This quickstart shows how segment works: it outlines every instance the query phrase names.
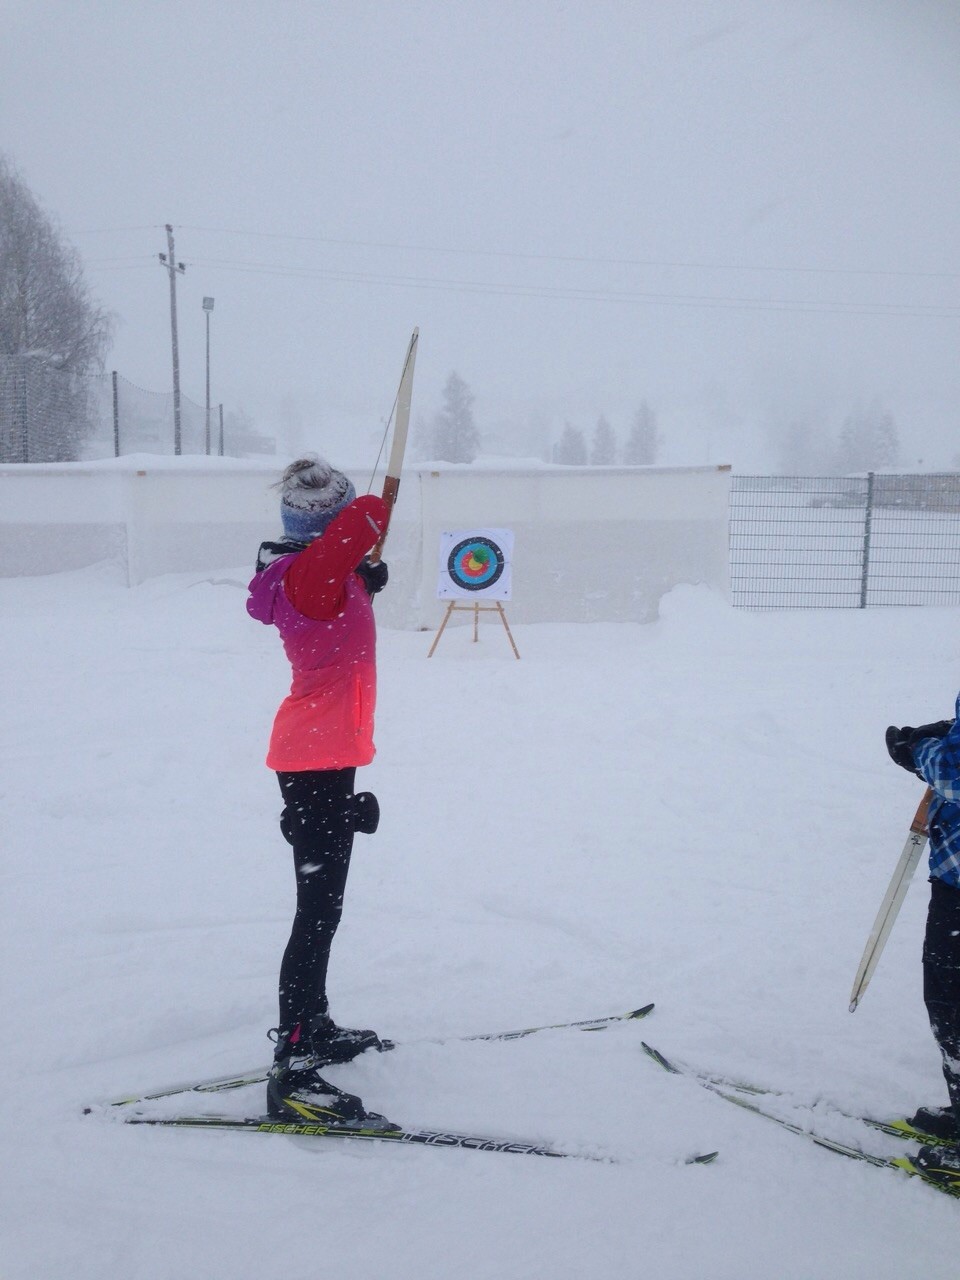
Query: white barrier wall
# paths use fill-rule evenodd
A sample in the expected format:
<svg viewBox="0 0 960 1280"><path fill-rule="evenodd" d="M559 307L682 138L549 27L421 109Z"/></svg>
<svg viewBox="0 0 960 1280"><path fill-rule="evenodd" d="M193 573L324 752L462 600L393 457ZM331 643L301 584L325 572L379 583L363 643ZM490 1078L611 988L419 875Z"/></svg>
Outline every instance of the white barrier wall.
<svg viewBox="0 0 960 1280"><path fill-rule="evenodd" d="M253 562L257 545L266 537L279 536L278 499L269 487L279 473L279 467L226 459L166 458L133 454L119 459L70 464L35 464L0 467L0 576L31 575L76 568L109 558L122 562L131 585L162 573L219 568Z"/></svg>
<svg viewBox="0 0 960 1280"><path fill-rule="evenodd" d="M385 556L391 569L390 588L377 599L377 616L385 626L435 629L445 608L436 597L440 533L482 525L508 527L516 534L513 599L505 606L511 622L649 620L656 616L659 598L677 583L702 583L728 591L728 468L449 467L405 470ZM0 576L34 575L73 569L107 559L122 562L131 585L163 573L233 569L251 573L259 542L280 535L277 494L271 488L283 464L215 458L161 458L136 455L100 463L0 466ZM359 493L366 490L370 477L350 472Z"/></svg>

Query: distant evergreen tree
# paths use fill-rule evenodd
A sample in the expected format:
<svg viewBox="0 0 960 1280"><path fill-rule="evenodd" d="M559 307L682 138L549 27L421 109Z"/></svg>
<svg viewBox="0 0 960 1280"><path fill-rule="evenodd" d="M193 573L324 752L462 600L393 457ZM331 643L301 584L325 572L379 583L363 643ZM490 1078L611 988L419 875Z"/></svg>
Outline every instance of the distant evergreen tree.
<svg viewBox="0 0 960 1280"><path fill-rule="evenodd" d="M833 469L829 443L820 430L795 420L780 434L776 441L778 474L797 476L817 476L830 473Z"/></svg>
<svg viewBox="0 0 960 1280"><path fill-rule="evenodd" d="M656 416L645 400L636 412L624 450L623 460L626 465L650 465L655 463L660 448L660 438L657 432Z"/></svg>
<svg viewBox="0 0 960 1280"><path fill-rule="evenodd" d="M443 406L433 420L431 457L440 460L471 463L475 459L479 450L480 436L474 420L472 408L474 398L467 384L455 371L449 375L443 391Z"/></svg>
<svg viewBox="0 0 960 1280"><path fill-rule="evenodd" d="M587 464L588 455L586 442L583 431L566 422L561 438L554 448L554 461L566 465L582 466Z"/></svg>
<svg viewBox="0 0 960 1280"><path fill-rule="evenodd" d="M874 401L868 409L858 409L845 420L839 439L836 458L836 469L840 474L889 468L896 464L899 451L899 442L895 424L891 414L882 410L878 402Z"/></svg>
<svg viewBox="0 0 960 1280"><path fill-rule="evenodd" d="M607 419L601 415L596 425L592 440L590 455L590 465L607 466L617 464L618 445L615 433Z"/></svg>

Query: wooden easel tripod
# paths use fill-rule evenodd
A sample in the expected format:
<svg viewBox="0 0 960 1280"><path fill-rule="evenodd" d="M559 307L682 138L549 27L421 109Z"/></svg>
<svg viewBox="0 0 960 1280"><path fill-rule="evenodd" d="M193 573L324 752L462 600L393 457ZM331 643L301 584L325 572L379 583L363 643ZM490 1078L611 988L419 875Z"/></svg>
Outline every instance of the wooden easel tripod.
<svg viewBox="0 0 960 1280"><path fill-rule="evenodd" d="M458 610L472 612L474 616L474 628L473 641L478 642L478 635L479 613L485 611L499 613L515 656L519 660L520 656L509 626L502 604L498 601L492 604L484 605L477 601L470 603L463 603L456 600L450 600L446 611L427 656L431 658L436 649L444 630L453 612Z"/></svg>

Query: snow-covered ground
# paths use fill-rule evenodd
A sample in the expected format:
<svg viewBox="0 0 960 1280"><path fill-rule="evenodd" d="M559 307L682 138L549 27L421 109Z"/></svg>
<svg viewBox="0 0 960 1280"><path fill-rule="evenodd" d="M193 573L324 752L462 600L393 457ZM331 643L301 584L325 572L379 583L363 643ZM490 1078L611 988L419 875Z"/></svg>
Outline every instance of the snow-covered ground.
<svg viewBox="0 0 960 1280"><path fill-rule="evenodd" d="M358 841L330 979L336 1017L411 1043L329 1073L397 1121L539 1140L612 1158L612 1164L130 1127L84 1104L265 1062L293 890L275 780L262 763L270 721L288 680L276 636L244 614L245 570L161 578L129 590L109 564L72 574L0 582L3 992L0 1273L6 1280L288 1280L292 1276L462 1280L658 1276L666 1280L955 1279L960 1238L960 1205L913 1179L843 1159L659 1070L640 1050L641 1036L672 1056L787 1091L784 1106L815 1103L821 1129L885 1153L898 1148L829 1110L898 1114L945 1095L922 1003L919 953L927 885L918 876L861 1010L846 1012L853 972L921 791L884 753L884 726L949 716L960 677L959 609L742 614L702 588L674 589L654 624L516 627L520 663L495 625L450 631L427 662L428 634L382 632L377 762L359 776L383 803L381 832ZM601 1033L554 1032L514 1043L432 1044L431 1038L618 1012L654 1000L651 1018ZM717 1163L691 1168L683 1157L715 1148Z"/></svg>

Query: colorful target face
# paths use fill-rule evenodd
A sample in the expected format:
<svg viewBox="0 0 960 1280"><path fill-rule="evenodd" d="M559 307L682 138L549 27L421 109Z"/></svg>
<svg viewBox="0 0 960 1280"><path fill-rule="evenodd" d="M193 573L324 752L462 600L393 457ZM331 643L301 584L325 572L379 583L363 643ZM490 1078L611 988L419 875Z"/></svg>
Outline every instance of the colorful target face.
<svg viewBox="0 0 960 1280"><path fill-rule="evenodd" d="M503 573L505 561L504 553L493 539L485 536L475 536L460 540L448 555L447 571L452 582L461 589L472 592L482 591L494 585Z"/></svg>
<svg viewBox="0 0 960 1280"><path fill-rule="evenodd" d="M511 599L512 575L513 531L503 528L475 527L471 529L443 532L440 537L438 597L449 599L471 599L475 602L484 597L499 600Z"/></svg>

